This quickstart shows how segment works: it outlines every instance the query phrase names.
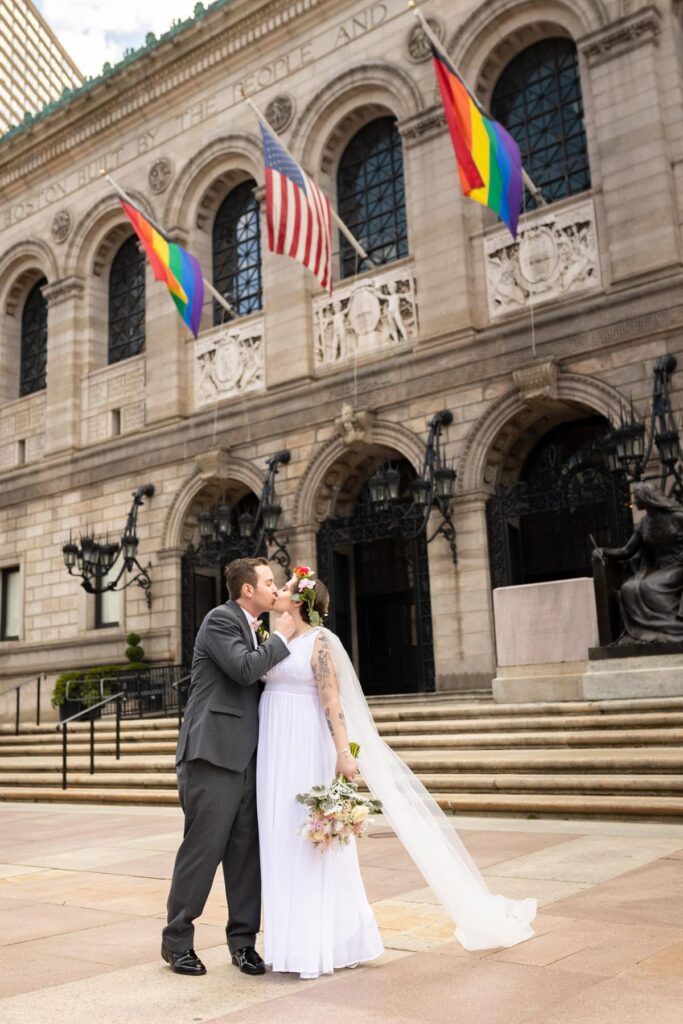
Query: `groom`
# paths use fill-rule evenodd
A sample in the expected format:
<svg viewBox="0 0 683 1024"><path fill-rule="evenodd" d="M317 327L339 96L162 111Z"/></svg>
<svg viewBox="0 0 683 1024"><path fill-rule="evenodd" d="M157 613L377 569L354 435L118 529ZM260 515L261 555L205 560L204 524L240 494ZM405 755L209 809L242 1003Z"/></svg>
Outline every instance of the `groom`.
<svg viewBox="0 0 683 1024"><path fill-rule="evenodd" d="M228 907L227 939L233 963L248 975L264 974L265 965L253 946L260 926L261 892L256 796L256 750L258 734L259 679L271 668L289 655L288 641L296 630L290 613L280 615L278 632L259 644L257 615L272 610L277 591L270 565L264 558L241 558L229 563L225 569L229 601L207 613L197 634L191 672L191 688L177 747L176 760L180 801L185 817L184 837L177 854L168 901L168 923L163 932L161 954L176 974L203 975L207 970L193 949L194 919L202 914L219 862L223 867Z"/></svg>

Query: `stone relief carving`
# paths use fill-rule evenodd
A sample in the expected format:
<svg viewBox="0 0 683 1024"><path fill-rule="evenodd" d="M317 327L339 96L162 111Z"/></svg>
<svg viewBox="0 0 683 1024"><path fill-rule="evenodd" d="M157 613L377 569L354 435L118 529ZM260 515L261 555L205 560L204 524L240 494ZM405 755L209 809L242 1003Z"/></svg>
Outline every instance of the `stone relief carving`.
<svg viewBox="0 0 683 1024"><path fill-rule="evenodd" d="M406 36L405 47L406 55L411 62L418 63L427 61L431 56L430 44L420 23L416 22ZM444 30L442 22L435 17L431 16L425 19L429 26L440 41L444 39Z"/></svg>
<svg viewBox="0 0 683 1024"><path fill-rule="evenodd" d="M356 442L370 442L370 433L373 414L367 410L356 412L350 403L342 403L340 416L335 419L335 424L344 444L348 446Z"/></svg>
<svg viewBox="0 0 683 1024"><path fill-rule="evenodd" d="M20 399L0 411L0 470L10 470L38 460L42 457L45 439L45 420L46 394L42 392Z"/></svg>
<svg viewBox="0 0 683 1024"><path fill-rule="evenodd" d="M656 45L661 31L662 16L654 5L650 4L635 12L625 10L622 19L585 37L581 44L581 51L592 64L598 64L627 53L639 46L651 43Z"/></svg>
<svg viewBox="0 0 683 1024"><path fill-rule="evenodd" d="M273 98L268 104L265 111L265 118L276 133L280 134L288 128L294 118L295 106L293 98L288 94L282 94Z"/></svg>
<svg viewBox="0 0 683 1024"><path fill-rule="evenodd" d="M73 221L71 213L67 210L63 209L56 213L52 221L51 230L52 238L57 244L61 244L65 242L71 230Z"/></svg>
<svg viewBox="0 0 683 1024"><path fill-rule="evenodd" d="M166 190L171 180L173 172L170 158L163 157L156 160L152 165L148 174L148 181L150 189L154 194L161 194Z"/></svg>
<svg viewBox="0 0 683 1024"><path fill-rule="evenodd" d="M264 363L264 323L261 318L244 324L234 323L223 325L208 336L201 337L195 347L195 399L197 408L218 400L228 398L265 388Z"/></svg>
<svg viewBox="0 0 683 1024"><path fill-rule="evenodd" d="M437 135L441 134L447 129L447 123L443 107L440 102L438 106L434 106L401 122L398 127L405 145L409 148Z"/></svg>
<svg viewBox="0 0 683 1024"><path fill-rule="evenodd" d="M144 356L92 372L83 382L83 407L90 414L83 420L82 443L89 444L104 441L115 436L131 433L142 428L146 421L145 384L146 377Z"/></svg>
<svg viewBox="0 0 683 1024"><path fill-rule="evenodd" d="M315 361L317 367L333 366L359 355L400 347L415 340L418 333L418 314L414 278L411 270L403 268L355 284L335 292L332 297L321 296L313 304Z"/></svg>
<svg viewBox="0 0 683 1024"><path fill-rule="evenodd" d="M513 371L513 380L519 391L520 398L527 404L532 404L549 399L558 399L558 375L559 369L557 363L553 360L547 360L542 362L532 363Z"/></svg>
<svg viewBox="0 0 683 1024"><path fill-rule="evenodd" d="M575 205L555 210L551 207L539 210L537 215L524 224L515 243L507 231L500 231L486 238L484 245L489 312L493 319L522 309L530 302L536 304L601 286L601 278L593 200L585 200Z"/></svg>

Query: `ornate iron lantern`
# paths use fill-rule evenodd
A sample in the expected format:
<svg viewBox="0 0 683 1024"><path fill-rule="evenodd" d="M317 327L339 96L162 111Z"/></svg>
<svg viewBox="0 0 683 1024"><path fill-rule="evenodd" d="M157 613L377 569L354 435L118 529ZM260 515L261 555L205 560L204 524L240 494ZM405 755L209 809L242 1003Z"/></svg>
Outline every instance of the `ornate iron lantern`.
<svg viewBox="0 0 683 1024"><path fill-rule="evenodd" d="M280 466L289 463L291 456L290 450L282 450L267 459L268 469L257 508L254 514L247 509L236 515L225 499L211 509L200 512L197 518L201 543L190 551L196 561L215 562L240 557L254 557L272 547L269 557L289 572L291 563L287 549L276 533L282 510L275 493L275 478Z"/></svg>
<svg viewBox="0 0 683 1024"><path fill-rule="evenodd" d="M656 360L653 370L653 391L648 428L638 415L632 401L628 410L622 407L619 423L611 423L611 428L603 440L603 452L610 471L615 474L625 474L631 482L659 479L661 489L665 492L667 480L673 477L669 491L679 501L683 500L683 475L681 471L682 454L678 426L675 420L670 397L670 377L677 365L676 357L667 355ZM659 463L659 472L648 476L645 474L655 447Z"/></svg>
<svg viewBox="0 0 683 1024"><path fill-rule="evenodd" d="M136 582L145 592L147 606L151 608L151 581L148 571L152 563L145 568L138 562L137 555L139 540L136 532L138 508L144 503L144 497L151 498L156 491L152 483L138 487L133 493L133 500L120 541L116 543L99 539L89 533L82 536L78 545L71 538L62 548L64 563L70 575L82 577L81 586L89 593L94 594L123 589ZM107 579L114 569L120 556L120 568L114 580ZM123 583L124 574L129 574L129 578ZM130 575L137 569L134 576Z"/></svg>
<svg viewBox="0 0 683 1024"><path fill-rule="evenodd" d="M425 528L433 510L439 511L441 522L428 540L428 544L441 533L449 543L454 564L457 564L456 534L451 515L451 505L455 492L456 470L445 463L441 449L441 437L444 428L453 422L453 414L448 410L442 410L432 417L429 426L429 433L425 448L421 473L411 482L412 502L408 508L399 505L399 491L400 475L393 465L381 467L370 477L368 483L372 504L379 509L388 511L394 520L396 528L401 530L402 535L411 538L417 536ZM408 523L416 523L416 511L420 513L417 519L417 526L408 527Z"/></svg>

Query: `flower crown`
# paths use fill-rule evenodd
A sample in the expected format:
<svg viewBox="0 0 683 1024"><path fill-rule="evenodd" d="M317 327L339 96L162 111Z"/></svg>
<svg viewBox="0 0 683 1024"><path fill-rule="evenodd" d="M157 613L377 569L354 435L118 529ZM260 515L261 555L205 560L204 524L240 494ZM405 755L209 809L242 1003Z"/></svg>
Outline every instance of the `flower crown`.
<svg viewBox="0 0 683 1024"><path fill-rule="evenodd" d="M308 612L308 618L310 625L316 627L322 625L322 619L318 611L314 609L315 600L316 598L315 589L317 582L314 577L313 570L307 566L296 566L293 571L297 581L297 586L296 590L292 595L292 601L306 604Z"/></svg>

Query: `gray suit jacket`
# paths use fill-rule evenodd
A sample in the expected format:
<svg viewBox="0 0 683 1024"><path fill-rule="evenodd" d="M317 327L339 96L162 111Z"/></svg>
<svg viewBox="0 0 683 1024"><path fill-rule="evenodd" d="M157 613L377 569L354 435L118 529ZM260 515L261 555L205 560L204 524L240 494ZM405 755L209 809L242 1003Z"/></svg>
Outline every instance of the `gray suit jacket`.
<svg viewBox="0 0 683 1024"><path fill-rule="evenodd" d="M280 637L272 636L254 650L252 634L243 611L236 602L230 601L208 612L196 636L191 673L190 691L177 747L176 764L196 759L202 759L220 767L235 771L244 771L256 748L258 736L258 706L261 688L258 684L265 672L289 655L289 649Z"/></svg>

